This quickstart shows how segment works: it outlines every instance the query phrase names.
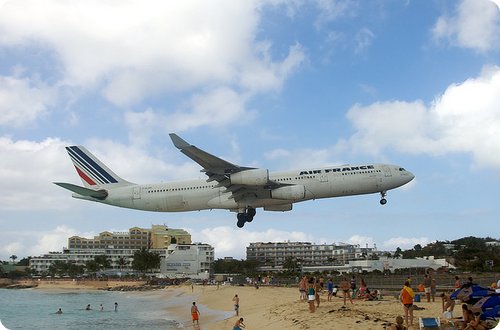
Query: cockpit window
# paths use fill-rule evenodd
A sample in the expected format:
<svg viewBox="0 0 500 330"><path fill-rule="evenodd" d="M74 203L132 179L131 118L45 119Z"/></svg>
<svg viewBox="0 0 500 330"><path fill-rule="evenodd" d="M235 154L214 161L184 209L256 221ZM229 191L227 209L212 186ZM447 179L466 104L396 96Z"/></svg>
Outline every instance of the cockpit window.
<svg viewBox="0 0 500 330"><path fill-rule="evenodd" d="M407 171L405 169L401 167L400 169L399 167L399 171Z"/></svg>

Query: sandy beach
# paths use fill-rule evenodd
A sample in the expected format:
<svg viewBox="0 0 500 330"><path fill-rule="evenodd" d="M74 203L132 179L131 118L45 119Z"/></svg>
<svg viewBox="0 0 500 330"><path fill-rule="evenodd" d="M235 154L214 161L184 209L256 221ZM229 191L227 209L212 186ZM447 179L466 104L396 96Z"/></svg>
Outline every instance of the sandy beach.
<svg viewBox="0 0 500 330"><path fill-rule="evenodd" d="M315 313L310 313L306 302L299 300L299 292L297 288L272 287L261 287L257 289L248 285L244 287L238 286L195 286L192 294L190 288L182 288L186 294L191 296L199 305L207 307L211 310L223 311L230 316L220 320L209 314L208 321L201 307L200 329L217 330L231 329L237 319L234 312L232 299L236 293L240 298L240 317L244 318L247 329L384 329L393 322L398 315L403 315L403 307L394 296L384 296L380 301L366 301L354 300L353 304L347 303L347 307L343 309L343 299L336 297L331 301L327 301L326 293L321 297L320 306ZM441 299L437 298L435 302L420 302L415 304L425 309L414 311L414 326L409 329L418 329L418 317L436 317L441 316ZM459 317L460 305L454 314ZM188 311L189 304L185 310Z"/></svg>
<svg viewBox="0 0 500 330"><path fill-rule="evenodd" d="M353 305L348 300L346 307L343 307L343 298L333 296L332 301L327 301L327 294L325 290L320 299L320 306L314 313L310 313L307 302L300 301L298 287L288 287L261 286L258 290L254 286L208 285L196 285L192 288L189 283L179 286L172 286L162 289L149 291L141 293L169 302L166 315L175 316L175 320L184 328L215 330L233 329L234 324L238 318L243 317L247 329L330 329L386 329L389 325L394 323L397 316L404 316L403 307L396 297L396 292L392 295L385 295L378 301L353 300ZM408 329L418 329L419 317L442 317L441 297L436 297L435 302L428 303L423 295L423 301L414 303L421 309L414 310L414 317L413 326ZM70 291L77 289L96 290L95 285L76 284L71 282L46 282L36 288L44 290L58 289ZM194 327L191 321L190 308L193 301L200 307L200 327ZM240 299L240 305L239 317L235 314L232 300L236 293ZM117 283L108 283L109 287L120 285L140 285L144 282L127 282L117 281ZM453 312L455 317L461 316L461 308L458 304Z"/></svg>

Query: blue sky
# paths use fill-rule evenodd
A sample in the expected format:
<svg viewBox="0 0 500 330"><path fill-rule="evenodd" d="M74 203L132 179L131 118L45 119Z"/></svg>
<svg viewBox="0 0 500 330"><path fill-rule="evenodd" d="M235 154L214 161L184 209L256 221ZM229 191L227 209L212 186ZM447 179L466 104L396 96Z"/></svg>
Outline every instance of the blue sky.
<svg viewBox="0 0 500 330"><path fill-rule="evenodd" d="M0 1L0 207L0 260L62 250L71 235L92 236L106 230L122 231L134 226L162 224L191 231L193 240L213 244L217 257L244 258L248 242L298 240L319 243L347 242L391 250L471 235L500 237L498 191L500 179L500 17L498 1L480 0L378 1L344 0L290 1L271 0L241 1L4 1ZM389 192L387 205L380 207L378 195L339 198L295 204L293 211L284 213L258 211L255 221L238 230L234 213L219 210L184 213L152 213L116 208L74 199L69 192L52 184L55 180L81 184L63 147L82 143L118 174L131 182L146 183L204 177L197 165L178 151L170 142L169 132L175 132L197 146L236 164L280 170L313 166L366 162L399 163L417 176L408 186Z"/></svg>

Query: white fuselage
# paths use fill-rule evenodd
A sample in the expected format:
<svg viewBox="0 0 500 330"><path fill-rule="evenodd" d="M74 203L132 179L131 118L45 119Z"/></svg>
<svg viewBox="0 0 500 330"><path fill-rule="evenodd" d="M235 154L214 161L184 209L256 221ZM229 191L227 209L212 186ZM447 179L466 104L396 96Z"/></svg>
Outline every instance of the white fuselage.
<svg viewBox="0 0 500 330"><path fill-rule="evenodd" d="M234 211L249 206L255 208L264 207L264 209L286 211L286 207L280 210L279 206L287 205L291 207L292 203L314 199L385 192L403 185L412 180L414 176L397 165L379 164L371 165L348 165L269 173L269 179L286 186L303 186L305 193L299 198L291 198L283 199L273 198L272 191L266 191L260 190L258 198L246 197L238 203L232 198L232 194L223 187L218 187L216 182L208 182L204 180L195 180L139 185L129 185L107 189L108 196L104 201L74 193L72 197L100 202L106 204L127 208L163 212L178 212L211 209L229 209Z"/></svg>

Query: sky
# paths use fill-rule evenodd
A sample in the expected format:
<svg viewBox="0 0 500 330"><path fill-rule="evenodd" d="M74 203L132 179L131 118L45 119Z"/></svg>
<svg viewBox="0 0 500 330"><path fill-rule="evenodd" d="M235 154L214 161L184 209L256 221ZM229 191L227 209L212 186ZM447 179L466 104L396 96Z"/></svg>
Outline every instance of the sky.
<svg viewBox="0 0 500 330"><path fill-rule="evenodd" d="M500 238L500 205L498 201L500 173L500 1L478 0L328 0L100 1L0 0L0 260L7 260L13 254L21 258L63 249L71 235L91 237L105 231L125 231L134 226L147 228L156 223L188 230L195 242L210 243L215 249L215 257L245 258L246 247L251 242L307 241L318 244L351 243L387 251L469 236ZM240 229L236 227L236 214L223 209L180 213L158 213L118 208L71 198L71 193L51 182L67 182L82 185L64 148L69 145L84 145L115 172L128 181L144 184L205 177L199 166L177 150L167 136L171 131L204 150L236 164L269 169L273 171L351 163L388 163L401 165L417 176L409 185L388 192L388 203L381 207L378 194L318 200L295 204L291 212L269 212L259 209L253 222Z"/></svg>

